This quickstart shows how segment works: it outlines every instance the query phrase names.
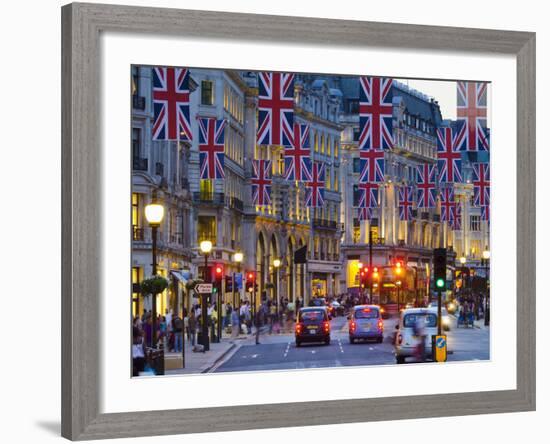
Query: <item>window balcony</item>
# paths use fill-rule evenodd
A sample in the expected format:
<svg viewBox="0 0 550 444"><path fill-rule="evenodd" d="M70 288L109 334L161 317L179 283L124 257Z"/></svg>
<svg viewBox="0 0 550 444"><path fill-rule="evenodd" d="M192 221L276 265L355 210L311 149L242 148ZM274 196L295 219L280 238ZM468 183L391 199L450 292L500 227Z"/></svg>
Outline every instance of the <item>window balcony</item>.
<svg viewBox="0 0 550 444"><path fill-rule="evenodd" d="M148 160L149 159L145 158L134 157L133 160L133 169L137 171L147 171L148 169Z"/></svg>
<svg viewBox="0 0 550 444"><path fill-rule="evenodd" d="M133 95L132 98L132 105L134 109L143 110L145 110L145 97L140 96L136 95Z"/></svg>
<svg viewBox="0 0 550 444"><path fill-rule="evenodd" d="M216 205L225 205L225 198L224 193L208 192L193 192L193 201L199 203L211 204Z"/></svg>
<svg viewBox="0 0 550 444"><path fill-rule="evenodd" d="M144 229L136 226L133 226L132 229L132 240L135 241L144 241Z"/></svg>

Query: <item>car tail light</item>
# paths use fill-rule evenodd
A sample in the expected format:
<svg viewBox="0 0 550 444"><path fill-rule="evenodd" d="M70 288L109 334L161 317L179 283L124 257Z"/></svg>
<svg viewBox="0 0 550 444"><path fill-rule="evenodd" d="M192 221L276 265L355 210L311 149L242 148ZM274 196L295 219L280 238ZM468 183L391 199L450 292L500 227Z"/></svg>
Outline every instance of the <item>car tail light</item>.
<svg viewBox="0 0 550 444"><path fill-rule="evenodd" d="M403 338L401 334L399 334L397 338L397 341L398 345L401 345L403 341Z"/></svg>
<svg viewBox="0 0 550 444"><path fill-rule="evenodd" d="M383 322L380 318L378 321L378 329L381 330L383 329Z"/></svg>
<svg viewBox="0 0 550 444"><path fill-rule="evenodd" d="M297 323L295 327L295 330L297 334L300 334L302 330L302 325L299 323Z"/></svg>
<svg viewBox="0 0 550 444"><path fill-rule="evenodd" d="M330 328L330 323L327 321L325 321L323 325L324 325L324 328L325 332L329 332Z"/></svg>
<svg viewBox="0 0 550 444"><path fill-rule="evenodd" d="M350 324L350 329L353 331L355 331L356 327L356 324L353 320Z"/></svg>

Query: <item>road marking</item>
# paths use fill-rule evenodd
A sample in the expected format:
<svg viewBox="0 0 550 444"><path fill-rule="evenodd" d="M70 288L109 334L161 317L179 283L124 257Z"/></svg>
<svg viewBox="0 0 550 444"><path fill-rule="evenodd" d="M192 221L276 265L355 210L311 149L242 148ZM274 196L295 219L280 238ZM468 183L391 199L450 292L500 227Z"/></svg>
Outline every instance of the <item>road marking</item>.
<svg viewBox="0 0 550 444"><path fill-rule="evenodd" d="M316 353L316 350L312 350L311 353L314 354Z"/></svg>
<svg viewBox="0 0 550 444"><path fill-rule="evenodd" d="M369 351L370 349L371 351L375 349L373 347L369 347Z"/></svg>
<svg viewBox="0 0 550 444"><path fill-rule="evenodd" d="M284 356L282 357L286 358L288 354L290 347L291 343L289 341L286 348L286 349L284 353Z"/></svg>
<svg viewBox="0 0 550 444"><path fill-rule="evenodd" d="M338 343L340 348L340 352L343 353L344 353L343 347L340 339L338 339Z"/></svg>

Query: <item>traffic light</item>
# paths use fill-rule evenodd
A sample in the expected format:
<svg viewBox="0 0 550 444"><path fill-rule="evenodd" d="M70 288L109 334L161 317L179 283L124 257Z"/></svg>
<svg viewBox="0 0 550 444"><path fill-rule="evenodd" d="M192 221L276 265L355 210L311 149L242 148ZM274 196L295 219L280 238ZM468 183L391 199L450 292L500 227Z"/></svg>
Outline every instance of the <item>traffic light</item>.
<svg viewBox="0 0 550 444"><path fill-rule="evenodd" d="M447 250L444 248L434 249L434 254L433 258L434 266L434 282L436 290L444 290L446 287L446 268Z"/></svg>
<svg viewBox="0 0 550 444"><path fill-rule="evenodd" d="M402 265L403 264L399 261L398 260L395 264L395 274L399 276L400 275L401 275L403 270Z"/></svg>
<svg viewBox="0 0 550 444"><path fill-rule="evenodd" d="M219 291L220 293L221 291L224 272L223 265L216 264L213 268L214 272L213 287L213 292L215 293Z"/></svg>
<svg viewBox="0 0 550 444"><path fill-rule="evenodd" d="M246 286L245 288L247 292L251 292L255 290L256 289L255 274L253 271L250 271L246 272Z"/></svg>
<svg viewBox="0 0 550 444"><path fill-rule="evenodd" d="M360 273L360 286L364 288L366 288L368 285L368 271L369 271L367 267L362 267Z"/></svg>
<svg viewBox="0 0 550 444"><path fill-rule="evenodd" d="M372 276L373 280L378 280L379 278L378 268L377 267L373 267Z"/></svg>

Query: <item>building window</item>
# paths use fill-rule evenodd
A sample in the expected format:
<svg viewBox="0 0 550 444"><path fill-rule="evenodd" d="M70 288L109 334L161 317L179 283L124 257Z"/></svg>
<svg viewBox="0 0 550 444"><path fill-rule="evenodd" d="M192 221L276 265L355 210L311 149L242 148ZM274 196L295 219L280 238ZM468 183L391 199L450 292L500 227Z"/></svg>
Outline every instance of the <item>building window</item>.
<svg viewBox="0 0 550 444"><path fill-rule="evenodd" d="M143 240L143 229L141 228L140 207L141 196L137 193L132 193L132 240Z"/></svg>
<svg viewBox="0 0 550 444"><path fill-rule="evenodd" d="M470 218L470 231L480 231L481 229L481 223L480 216L478 215L471 215Z"/></svg>
<svg viewBox="0 0 550 444"><path fill-rule="evenodd" d="M353 243L355 244L360 243L361 237L360 222L358 218L354 218L353 221Z"/></svg>
<svg viewBox="0 0 550 444"><path fill-rule="evenodd" d="M198 216L198 223L197 232L198 238L197 240L199 244L205 240L210 240L214 245L217 243L216 216Z"/></svg>
<svg viewBox="0 0 550 444"><path fill-rule="evenodd" d="M201 179L200 182L200 196L201 200L212 200L213 198L213 180L209 179Z"/></svg>
<svg viewBox="0 0 550 444"><path fill-rule="evenodd" d="M139 95L139 82L138 67L133 65L131 69L132 73L132 95L137 96Z"/></svg>
<svg viewBox="0 0 550 444"><path fill-rule="evenodd" d="M319 152L319 144L318 137L317 133L314 133L314 150L315 152Z"/></svg>
<svg viewBox="0 0 550 444"><path fill-rule="evenodd" d="M201 82L201 104L204 105L213 105L214 101L213 92L213 81L208 80L204 80L202 81Z"/></svg>
<svg viewBox="0 0 550 444"><path fill-rule="evenodd" d="M141 316L139 303L140 301L140 290L139 285L142 279L142 269L139 267L132 267L132 308L133 316Z"/></svg>
<svg viewBox="0 0 550 444"><path fill-rule="evenodd" d="M139 128L133 128L132 131L132 151L133 159L139 159L140 157L141 135L141 129Z"/></svg>

